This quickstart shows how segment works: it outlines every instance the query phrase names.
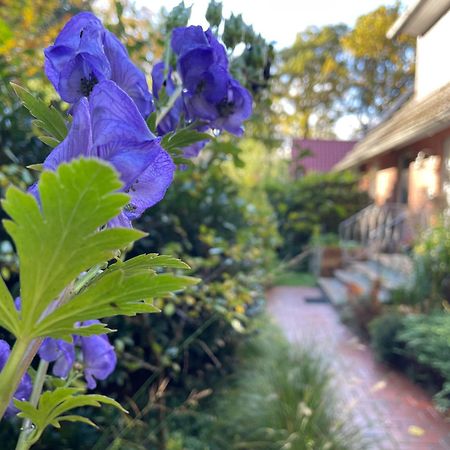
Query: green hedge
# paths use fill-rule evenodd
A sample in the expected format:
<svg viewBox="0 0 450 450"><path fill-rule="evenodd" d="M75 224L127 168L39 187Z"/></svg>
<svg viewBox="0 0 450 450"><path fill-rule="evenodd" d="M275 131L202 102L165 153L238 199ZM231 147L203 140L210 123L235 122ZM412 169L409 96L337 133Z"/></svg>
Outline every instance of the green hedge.
<svg viewBox="0 0 450 450"><path fill-rule="evenodd" d="M317 173L310 173L297 180L284 183L272 183L267 186L268 195L277 215L278 220L279 232L284 241L279 251L281 257L290 257L299 254L317 230L321 233L337 233L340 222L341 222L369 204L368 195L358 189L359 179L355 174L348 172L333 172L323 174Z"/></svg>
<svg viewBox="0 0 450 450"><path fill-rule="evenodd" d="M450 409L450 315L447 311L428 315L421 314L404 316L393 314L388 314L381 316L373 321L370 326L372 345L379 358L403 370L414 379L422 383L428 388L437 392L434 397L437 407L444 411Z"/></svg>

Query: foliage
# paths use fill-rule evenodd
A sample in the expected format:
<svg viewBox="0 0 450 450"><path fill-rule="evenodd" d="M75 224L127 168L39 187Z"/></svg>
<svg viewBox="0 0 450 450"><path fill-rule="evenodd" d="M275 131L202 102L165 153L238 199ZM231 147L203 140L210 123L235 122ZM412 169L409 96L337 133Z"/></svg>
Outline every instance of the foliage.
<svg viewBox="0 0 450 450"><path fill-rule="evenodd" d="M312 274L305 272L301 272L287 271L282 273L275 276L273 280L270 284L274 286L305 286L312 287L316 286L317 279Z"/></svg>
<svg viewBox="0 0 450 450"><path fill-rule="evenodd" d="M359 436L338 404L338 400L332 390L331 371L312 349L293 348L279 335L278 330L265 326L259 329L257 334L242 346L239 353L240 363L232 379L222 390L219 397L215 402L213 427L205 440L210 445L205 447L213 450L236 448L249 450L257 448L272 449L289 448L295 450L318 448L343 449L364 448Z"/></svg>
<svg viewBox="0 0 450 450"><path fill-rule="evenodd" d="M121 448L140 448L137 443L152 448L170 447L174 431L179 428L178 420L193 415L201 398L210 396L218 382L233 366L236 347L246 334L254 316L262 307L262 287L266 272L274 263L274 246L277 241L276 225L269 204L251 204L239 185L228 176L221 159L210 153L211 159L205 157L196 165L180 173L163 201L141 218L139 227L153 231L136 245L130 255L139 254L150 249L183 256L192 268L192 274L203 279L200 284L177 296L169 303L163 301L155 303L162 311L162 315L111 320L111 325L118 329L115 346L118 350L119 367L104 388L115 397L125 403L132 413L130 419L107 412L96 420L106 429L100 440L87 431L83 440L67 431L63 436L52 435L45 440L55 446L66 446L75 449L95 444L95 448L102 448L113 440L112 444Z"/></svg>
<svg viewBox="0 0 450 450"><path fill-rule="evenodd" d="M281 54L281 61L279 69L279 90L284 102L288 103L292 113L287 116L288 125L291 133L305 138L322 136L321 129L330 130L330 124L335 122L342 112L339 106L347 86L348 70L340 41L347 31L347 27L343 25L334 25L321 28L312 27L303 32L298 34L295 42L292 47L284 50ZM313 125L313 117L316 122Z"/></svg>
<svg viewBox="0 0 450 450"><path fill-rule="evenodd" d="M419 239L414 249L415 275L416 280L414 288L417 292L416 294L421 301L422 310L426 312L439 307L450 301L450 281L449 277L450 267L450 229L442 222L437 225L426 230Z"/></svg>
<svg viewBox="0 0 450 450"><path fill-rule="evenodd" d="M415 41L413 37L402 35L391 40L386 37L387 33L398 17L399 13L399 4L392 6L381 6L372 12L358 18L354 29L341 39L344 50L351 54L349 76L351 104L349 110L357 114L362 126L366 128L381 116L379 115L391 107L403 96L411 93L414 80L414 67Z"/></svg>
<svg viewBox="0 0 450 450"><path fill-rule="evenodd" d="M124 412L126 412L117 401L102 395L86 394L79 393L82 389L60 387L52 391L48 391L42 394L36 407L28 402L20 401L15 401L16 406L21 410L19 417L28 419L33 423L34 427L29 439L30 443L33 444L37 442L46 428L52 426L58 429L61 427L61 422L80 422L91 426L96 427L95 423L85 417L74 414L66 414L74 409L86 406L91 406L100 407L102 403L113 406Z"/></svg>
<svg viewBox="0 0 450 450"><path fill-rule="evenodd" d="M301 178L285 184L273 183L267 186L268 197L277 214L279 231L284 241L279 250L280 257L292 257L301 252L319 227L321 233L337 233L339 223L361 209L368 204L368 195L358 190L358 179L354 174L333 172L323 174L315 173L308 174Z"/></svg>
<svg viewBox="0 0 450 450"><path fill-rule="evenodd" d="M379 359L393 365L398 366L403 362L399 353L400 344L398 340L398 335L404 327L404 316L397 313L386 313L376 318L369 324L369 328L371 340L371 344L376 354Z"/></svg>
<svg viewBox="0 0 450 450"><path fill-rule="evenodd" d="M2 223L13 239L20 259L21 306L18 310L2 279L0 286L1 325L17 338L7 364L0 373L0 389L2 405L7 405L28 366L22 364L23 353L28 352L32 360L43 338L50 337L72 340L72 335L90 336L110 331L104 324L75 325L77 323L119 314L128 315L158 311L152 303L153 296L161 297L195 283L193 279L165 274L156 274L154 267L167 267L184 269L189 267L174 258L154 255L140 255L125 262L118 260L118 249L126 247L144 233L131 229L110 228L97 231L101 226L115 216L128 201L128 195L116 192L121 185L116 172L110 167L98 161L81 159L67 164L63 164L54 172L43 172L38 185L39 204L33 195L12 187L7 190L3 206L10 218ZM23 437L27 448L34 444L48 425L59 428L62 421L92 423L81 415L65 414L72 409L87 405L100 406L101 402L119 407L118 402L103 396L83 395L83 389L58 388L43 395L37 407L30 402L20 401L15 404L34 425ZM85 276L82 271L87 267L92 267Z"/></svg>
<svg viewBox="0 0 450 450"><path fill-rule="evenodd" d="M284 132L306 138L334 138L334 125L342 115L353 115L359 120L361 129L355 131L363 131L378 121L384 112L390 109L412 92L414 69L415 42L413 37L401 36L391 40L386 37L388 31L398 17L399 3L393 6L382 6L371 12L358 18L354 27L350 29L344 25L337 25L309 28L298 35L293 45L281 52L277 67L276 79L277 97L276 107L281 117L281 127Z"/></svg>
<svg viewBox="0 0 450 450"><path fill-rule="evenodd" d="M405 346L401 353L420 364L426 368L428 372L426 375L428 379L433 379L433 375L437 375L440 379L441 388L435 397L436 402L440 409L445 410L450 409L450 362L446 355L448 355L450 342L450 315L447 311L446 313L427 315L412 315L405 318L403 325L398 334L398 341Z"/></svg>

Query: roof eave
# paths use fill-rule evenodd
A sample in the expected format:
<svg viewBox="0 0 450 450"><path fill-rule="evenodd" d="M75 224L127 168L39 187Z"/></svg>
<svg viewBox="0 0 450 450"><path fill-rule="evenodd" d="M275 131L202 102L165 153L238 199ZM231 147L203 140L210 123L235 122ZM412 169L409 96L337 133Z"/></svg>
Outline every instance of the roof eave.
<svg viewBox="0 0 450 450"><path fill-rule="evenodd" d="M417 0L414 4L405 11L397 20L388 31L386 35L388 39L393 39L403 33L413 36L420 36L426 33L450 8L450 0Z"/></svg>
<svg viewBox="0 0 450 450"><path fill-rule="evenodd" d="M409 136L399 137L398 140L380 151L365 152L363 155L359 155L355 158L345 158L337 163L331 170L341 171L355 168L359 165L362 164L375 157L380 156L389 152L401 149L411 144L427 137L435 134L449 127L449 123L448 120L437 120L430 124L417 133L413 133Z"/></svg>

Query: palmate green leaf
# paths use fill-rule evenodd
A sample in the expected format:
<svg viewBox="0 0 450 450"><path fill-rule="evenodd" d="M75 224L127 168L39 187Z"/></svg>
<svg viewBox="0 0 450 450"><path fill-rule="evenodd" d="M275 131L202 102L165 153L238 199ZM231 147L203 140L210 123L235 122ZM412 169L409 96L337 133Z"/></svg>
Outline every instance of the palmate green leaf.
<svg viewBox="0 0 450 450"><path fill-rule="evenodd" d="M16 308L15 309L14 301L5 284L3 279L0 276L0 326L1 326L11 332L12 334L17 335L19 331L20 327L19 318Z"/></svg>
<svg viewBox="0 0 450 450"><path fill-rule="evenodd" d="M28 332L37 325L42 314L53 300L83 271L94 265L112 259L117 249L122 249L145 234L134 229L108 229L97 231L100 227L117 215L130 198L126 194L116 192L121 186L118 176L112 167L98 160L81 159L60 166L56 172L47 171L42 173L39 183L41 209L34 197L15 188L9 188L2 206L12 219L3 221L6 230L15 242L20 262L20 280L22 303L22 328Z"/></svg>
<svg viewBox="0 0 450 450"><path fill-rule="evenodd" d="M118 315L126 315L131 316L140 313L151 313L160 311L151 303L152 298L165 296L197 283L199 279L169 274L156 274L152 267L160 266L183 268L188 266L172 257L152 255L142 255L124 262L117 262L109 268L95 281L68 302L50 314L34 327L33 333L34 337L52 336L56 338L69 339L71 334L79 334L80 329L74 327L74 323ZM87 328L82 331L86 334L99 334L98 330Z"/></svg>
<svg viewBox="0 0 450 450"><path fill-rule="evenodd" d="M63 421L78 422L82 422L95 427L97 426L89 419L79 415L67 414L66 413L80 407L90 406L99 407L103 404L111 405L126 413L127 411L115 400L102 395L92 394L81 394L82 390L75 388L67 388L61 387L51 391L47 391L41 395L37 408L29 402L14 400L15 406L21 411L17 416L28 419L33 423L34 427L33 431L27 436L27 440L30 446L38 441L45 429L49 426L60 428Z"/></svg>
<svg viewBox="0 0 450 450"><path fill-rule="evenodd" d="M44 131L59 142L60 142L67 136L67 127L63 117L53 106L48 106L41 100L35 97L26 89L14 83L10 83L13 89L24 105L38 121L38 126Z"/></svg>

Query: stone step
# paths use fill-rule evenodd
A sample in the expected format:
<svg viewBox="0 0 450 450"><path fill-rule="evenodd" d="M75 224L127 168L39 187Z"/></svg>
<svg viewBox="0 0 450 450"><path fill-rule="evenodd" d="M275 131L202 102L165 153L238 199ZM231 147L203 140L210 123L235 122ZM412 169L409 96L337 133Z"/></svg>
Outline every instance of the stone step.
<svg viewBox="0 0 450 450"><path fill-rule="evenodd" d="M413 277L414 270L414 266L413 259L409 256L405 254L392 254L380 253L372 256L371 260L375 261L380 264L386 269L390 271L398 272L404 275L409 278Z"/></svg>
<svg viewBox="0 0 450 450"><path fill-rule="evenodd" d="M372 282L376 280L380 280L382 287L389 291L404 287L408 287L411 283L411 277L402 272L392 269L388 269L383 265L373 260L369 261L363 262L358 262L351 265L350 270L363 275Z"/></svg>
<svg viewBox="0 0 450 450"><path fill-rule="evenodd" d="M329 299L332 304L336 306L341 306L347 303L348 299L348 295L346 286L341 282L335 278L329 277L320 277L318 280L318 285L324 292Z"/></svg>
<svg viewBox="0 0 450 450"><path fill-rule="evenodd" d="M370 279L364 274L355 270L348 269L350 270L336 270L334 273L335 277L344 284L346 288L349 295L353 295L356 297L362 297L370 295L374 287L374 281ZM378 299L382 302L387 302L390 296L388 290L382 286L380 290L378 295Z"/></svg>

